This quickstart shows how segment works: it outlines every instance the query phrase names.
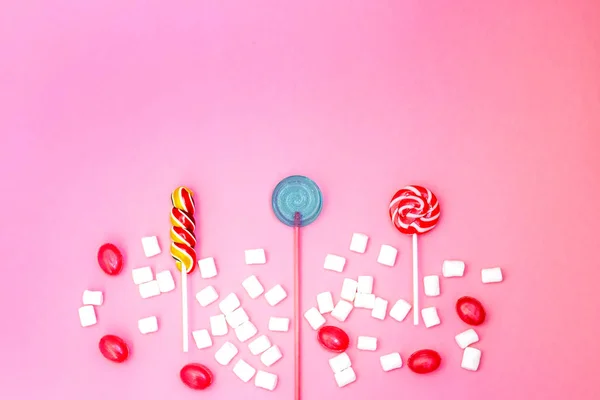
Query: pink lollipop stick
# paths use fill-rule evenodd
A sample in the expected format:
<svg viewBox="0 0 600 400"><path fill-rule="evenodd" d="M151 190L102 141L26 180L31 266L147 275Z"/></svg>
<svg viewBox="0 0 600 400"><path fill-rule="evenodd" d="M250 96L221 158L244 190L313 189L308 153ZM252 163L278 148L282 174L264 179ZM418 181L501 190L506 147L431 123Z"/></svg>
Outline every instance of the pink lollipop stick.
<svg viewBox="0 0 600 400"><path fill-rule="evenodd" d="M296 212L294 215L294 314L295 336L295 400L300 400L301 375L300 368L300 308L300 299L299 295L300 291L299 266L299 233L301 221L300 213Z"/></svg>

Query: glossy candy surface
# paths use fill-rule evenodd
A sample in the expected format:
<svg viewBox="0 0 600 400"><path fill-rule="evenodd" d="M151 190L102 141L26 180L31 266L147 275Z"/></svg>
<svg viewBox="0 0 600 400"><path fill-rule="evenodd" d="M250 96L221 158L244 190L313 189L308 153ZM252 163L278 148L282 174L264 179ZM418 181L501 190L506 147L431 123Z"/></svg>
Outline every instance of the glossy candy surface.
<svg viewBox="0 0 600 400"><path fill-rule="evenodd" d="M127 345L123 339L117 336L113 335L105 335L100 339L99 344L99 348L102 355L107 359L114 362L118 363L122 363L128 358L129 354L129 349Z"/></svg>
<svg viewBox="0 0 600 400"><path fill-rule="evenodd" d="M456 305L456 311L460 319L464 322L470 325L476 326L480 325L484 322L486 317L486 313L484 308L482 304L476 299L472 297L465 296L458 299Z"/></svg>
<svg viewBox="0 0 600 400"><path fill-rule="evenodd" d="M423 349L415 352L410 356L407 362L408 367L414 372L419 374L423 374L430 373L438 369L441 363L441 356L436 351L429 349Z"/></svg>
<svg viewBox="0 0 600 400"><path fill-rule="evenodd" d="M344 352L348 348L349 344L349 337L347 333L340 328L333 326L322 326L318 331L318 340L321 345L326 349L333 352Z"/></svg>
<svg viewBox="0 0 600 400"><path fill-rule="evenodd" d="M405 234L423 234L433 229L436 225L440 216L440 205L435 195L428 189L421 186L413 185L407 186L395 193L389 205L389 215L396 229Z"/></svg>
<svg viewBox="0 0 600 400"><path fill-rule="evenodd" d="M201 364L195 363L185 365L180 372L180 377L183 383L190 388L196 390L203 390L207 388L212 384L213 380L213 376L211 371L205 366Z"/></svg>
<svg viewBox="0 0 600 400"><path fill-rule="evenodd" d="M112 276L117 275L120 273L123 267L123 257L121 252L115 245L110 243L106 243L99 248L97 257L100 268L107 274Z"/></svg>

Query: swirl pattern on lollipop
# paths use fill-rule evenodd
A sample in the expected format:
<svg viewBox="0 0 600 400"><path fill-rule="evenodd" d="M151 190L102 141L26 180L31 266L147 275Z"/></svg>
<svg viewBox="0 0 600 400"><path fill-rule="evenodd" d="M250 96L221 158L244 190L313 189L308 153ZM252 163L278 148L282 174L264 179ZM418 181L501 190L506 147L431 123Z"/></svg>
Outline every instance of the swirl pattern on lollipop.
<svg viewBox="0 0 600 400"><path fill-rule="evenodd" d="M274 212L280 221L289 226L305 226L313 222L319 215L322 209L322 198L320 190L316 184L308 178L300 175L294 175L286 178L279 183L274 190L272 198L272 204ZM297 212L301 216L298 222Z"/></svg>
<svg viewBox="0 0 600 400"><path fill-rule="evenodd" d="M171 255L176 261L176 267L181 271L183 266L188 274L193 270L196 262L196 253L194 249L196 243L196 239L194 234L195 226L195 221L193 216L195 209L195 205L193 199L193 194L191 190L185 187L179 187L173 191L171 196L173 207L171 211L170 219L172 224L170 234L172 241L170 251Z"/></svg>
<svg viewBox="0 0 600 400"><path fill-rule="evenodd" d="M394 195L389 206L389 211L390 217L395 227L401 232L405 234L422 234L431 230L435 227L440 216L440 205L435 195L428 189L421 186L411 185L403 188Z"/></svg>

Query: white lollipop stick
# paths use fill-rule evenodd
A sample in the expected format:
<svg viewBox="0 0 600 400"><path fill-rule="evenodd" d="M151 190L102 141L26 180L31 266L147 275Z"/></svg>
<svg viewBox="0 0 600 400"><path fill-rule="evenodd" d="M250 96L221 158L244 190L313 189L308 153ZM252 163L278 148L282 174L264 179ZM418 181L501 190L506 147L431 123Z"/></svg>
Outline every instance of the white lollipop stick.
<svg viewBox="0 0 600 400"><path fill-rule="evenodd" d="M181 268L181 281L182 303L182 321L183 343L183 352L189 352L188 316L188 309L187 276L187 272L185 267L182 263Z"/></svg>
<svg viewBox="0 0 600 400"><path fill-rule="evenodd" d="M413 306L414 326L418 325L419 321L419 308L418 304L419 294L418 296L419 288L418 260L417 234L412 234L412 245L413 267L412 273L413 277Z"/></svg>

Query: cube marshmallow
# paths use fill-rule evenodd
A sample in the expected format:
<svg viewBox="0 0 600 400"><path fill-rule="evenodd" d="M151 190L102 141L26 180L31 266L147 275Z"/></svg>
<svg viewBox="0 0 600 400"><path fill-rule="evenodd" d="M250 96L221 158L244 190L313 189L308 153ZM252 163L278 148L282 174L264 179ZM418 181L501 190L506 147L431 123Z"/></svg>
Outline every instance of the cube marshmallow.
<svg viewBox="0 0 600 400"><path fill-rule="evenodd" d="M333 298L331 292L322 292L317 295L317 302L320 314L324 314L333 311L334 307Z"/></svg>
<svg viewBox="0 0 600 400"><path fill-rule="evenodd" d="M352 310L353 308L353 304L342 299L340 299L334 308L335 309L331 312L331 316L341 322L345 321Z"/></svg>
<svg viewBox="0 0 600 400"><path fill-rule="evenodd" d="M207 348L212 346L212 340L208 331L208 330L204 329L202 330L197 330L192 332L192 335L196 345L198 349L202 349Z"/></svg>
<svg viewBox="0 0 600 400"><path fill-rule="evenodd" d="M99 291L95 291L85 290L83 294L82 299L83 305L90 305L101 306L103 303L103 292Z"/></svg>
<svg viewBox="0 0 600 400"><path fill-rule="evenodd" d="M357 293L354 302L354 307L356 308L373 309L375 305L375 301L376 295L372 294Z"/></svg>
<svg viewBox="0 0 600 400"><path fill-rule="evenodd" d="M363 336L359 336L357 342L357 349L361 350L374 351L377 349L377 338L373 337Z"/></svg>
<svg viewBox="0 0 600 400"><path fill-rule="evenodd" d="M281 285L277 284L272 288L268 291L264 295L269 305L274 306L281 302L283 300L287 297L287 294Z"/></svg>
<svg viewBox="0 0 600 400"><path fill-rule="evenodd" d="M397 351L380 357L380 363L382 367L383 371L387 372L392 370L397 369L402 367L402 360L400 355Z"/></svg>
<svg viewBox="0 0 600 400"><path fill-rule="evenodd" d="M481 271L481 275L482 283L495 283L502 282L503 278L502 272L500 267L496 267L494 268L482 269Z"/></svg>
<svg viewBox="0 0 600 400"><path fill-rule="evenodd" d="M80 307L78 311L81 325L82 327L86 327L94 325L97 323L97 319L94 307L93 305L85 305L82 307Z"/></svg>
<svg viewBox="0 0 600 400"><path fill-rule="evenodd" d="M426 276L423 278L424 284L424 291L426 296L432 297L439 296L440 294L440 285L439 276L435 275L429 275L431 276Z"/></svg>
<svg viewBox="0 0 600 400"><path fill-rule="evenodd" d="M352 367L348 367L348 368L342 371L337 373L334 375L336 382L340 388L345 386L355 381L356 381L356 375Z"/></svg>
<svg viewBox="0 0 600 400"><path fill-rule="evenodd" d="M260 336L249 343L248 347L252 355L256 355L260 354L270 348L272 344L271 343L268 337L264 335Z"/></svg>
<svg viewBox="0 0 600 400"><path fill-rule="evenodd" d="M455 340L461 349L464 349L472 344L473 344L479 341L479 339L478 335L474 329L469 329L455 336Z"/></svg>
<svg viewBox="0 0 600 400"><path fill-rule="evenodd" d="M236 336L240 342L244 343L249 339L255 336L258 332L256 327L251 321L246 321L236 328L235 327L235 332Z"/></svg>
<svg viewBox="0 0 600 400"><path fill-rule="evenodd" d="M254 382L255 386L264 389L271 391L275 389L277 385L278 379L277 375L264 371L258 370L255 376Z"/></svg>
<svg viewBox="0 0 600 400"><path fill-rule="evenodd" d="M216 290L213 286L207 286L207 287L203 289L196 294L196 298L199 303L202 307L205 307L211 304L216 301L219 297L219 296Z"/></svg>
<svg viewBox="0 0 600 400"><path fill-rule="evenodd" d="M249 382L254 376L257 370L246 362L241 359L236 362L233 368L233 373L237 376L245 383Z"/></svg>
<svg viewBox="0 0 600 400"><path fill-rule="evenodd" d="M442 275L445 277L463 277L465 270L465 265L464 261L456 260L444 260L442 267Z"/></svg>
<svg viewBox="0 0 600 400"><path fill-rule="evenodd" d="M132 269L132 279L133 277L134 284L138 285L140 284L149 282L153 280L154 278L152 270L150 266L145 266L147 267L143 267Z"/></svg>
<svg viewBox="0 0 600 400"><path fill-rule="evenodd" d="M429 308L424 308L421 310L421 314L423 319L424 325L428 328L439 325L440 324L440 320L437 311L438 310L434 307L427 307Z"/></svg>
<svg viewBox="0 0 600 400"><path fill-rule="evenodd" d="M227 341L219 349L215 354L215 360L221 365L225 366L229 364L233 358L237 355L238 351L237 347L231 342Z"/></svg>
<svg viewBox="0 0 600 400"><path fill-rule="evenodd" d="M356 294L358 286L358 282L354 280L349 278L344 278L340 296L341 298L350 302L354 301Z"/></svg>
<svg viewBox="0 0 600 400"><path fill-rule="evenodd" d="M157 317L155 316L151 316L149 317L143 318L139 320L138 321L138 328L140 332L140 333L145 334L152 333L158 331L158 324Z"/></svg>
<svg viewBox="0 0 600 400"><path fill-rule="evenodd" d="M472 371L476 371L478 370L481 358L481 354L482 354L480 350L472 347L466 347L464 350L461 365L461 367L467 370Z"/></svg>
<svg viewBox="0 0 600 400"><path fill-rule="evenodd" d="M198 261L198 265L200 272L201 277L204 279L208 279L217 276L217 271L215 261L213 257L208 257Z"/></svg>
<svg viewBox="0 0 600 400"><path fill-rule="evenodd" d="M239 299L235 293L231 293L225 297L218 305L221 312L226 315L232 312L239 307L240 307L241 303L240 303Z"/></svg>
<svg viewBox="0 0 600 400"><path fill-rule="evenodd" d="M245 250L245 261L247 265L251 265L264 264L266 263L266 257L264 249L251 249L249 250Z"/></svg>
<svg viewBox="0 0 600 400"><path fill-rule="evenodd" d="M228 328L225 315L219 314L220 315L211 316L210 319L211 332L213 336L225 336L228 332Z"/></svg>
<svg viewBox="0 0 600 400"><path fill-rule="evenodd" d="M349 357L346 352L344 352L334 357L329 359L329 364L334 374L342 371L350 367L351 365L351 361Z"/></svg>
<svg viewBox="0 0 600 400"><path fill-rule="evenodd" d="M384 265L391 267L395 265L397 254L397 249L391 246L383 244L381 247L377 262Z"/></svg>
<svg viewBox="0 0 600 400"><path fill-rule="evenodd" d="M394 305L391 309L389 313L390 317L391 317L399 322L401 322L405 319L412 307L408 302L400 298Z"/></svg>
<svg viewBox="0 0 600 400"><path fill-rule="evenodd" d="M264 288L255 275L251 275L242 282L243 287L251 298L254 299L258 298L260 295L264 293Z"/></svg>
<svg viewBox="0 0 600 400"><path fill-rule="evenodd" d="M289 330L290 320L289 318L275 317L270 317L268 325L268 329L271 331L278 332L286 332Z"/></svg>
<svg viewBox="0 0 600 400"><path fill-rule="evenodd" d="M354 233L351 240L350 249L351 251L359 253L365 253L369 237L365 234L361 233Z"/></svg>
<svg viewBox="0 0 600 400"><path fill-rule="evenodd" d="M376 297L374 303L374 304L371 315L372 317L380 320L384 320L387 313L388 301L382 298L378 297Z"/></svg>
<svg viewBox="0 0 600 400"><path fill-rule="evenodd" d="M157 296L160 295L160 287L157 280L152 280L152 281L140 284L138 287L140 295L144 299Z"/></svg>
<svg viewBox="0 0 600 400"><path fill-rule="evenodd" d="M272 366L274 364L280 359L282 358L282 354L278 346L274 345L261 354L260 359L263 364L268 367Z"/></svg>
<svg viewBox="0 0 600 400"><path fill-rule="evenodd" d="M166 293L171 291L175 289L175 283L172 275L169 270L165 270L156 274L156 279L158 283L159 289L161 293Z"/></svg>
<svg viewBox="0 0 600 400"><path fill-rule="evenodd" d="M326 320L317 309L318 308L312 307L304 313L304 317L308 322L312 329L317 330L326 323Z"/></svg>
<svg viewBox="0 0 600 400"><path fill-rule="evenodd" d="M236 328L243 324L244 322L249 321L249 317L245 311L242 307L237 308L237 309L226 315L226 320L229 325L230 326L235 329Z"/></svg>
<svg viewBox="0 0 600 400"><path fill-rule="evenodd" d="M325 260L324 265L324 269L339 272L343 272L344 267L345 265L346 259L343 257L332 254L327 254Z"/></svg>
<svg viewBox="0 0 600 400"><path fill-rule="evenodd" d="M367 294L371 294L373 291L373 286L374 280L373 276L359 276L358 279L358 283L357 292L360 293Z"/></svg>
<svg viewBox="0 0 600 400"><path fill-rule="evenodd" d="M161 253L160 247L156 236L152 236L150 237L144 237L141 239L142 243L143 250L146 257L152 257L157 255Z"/></svg>

